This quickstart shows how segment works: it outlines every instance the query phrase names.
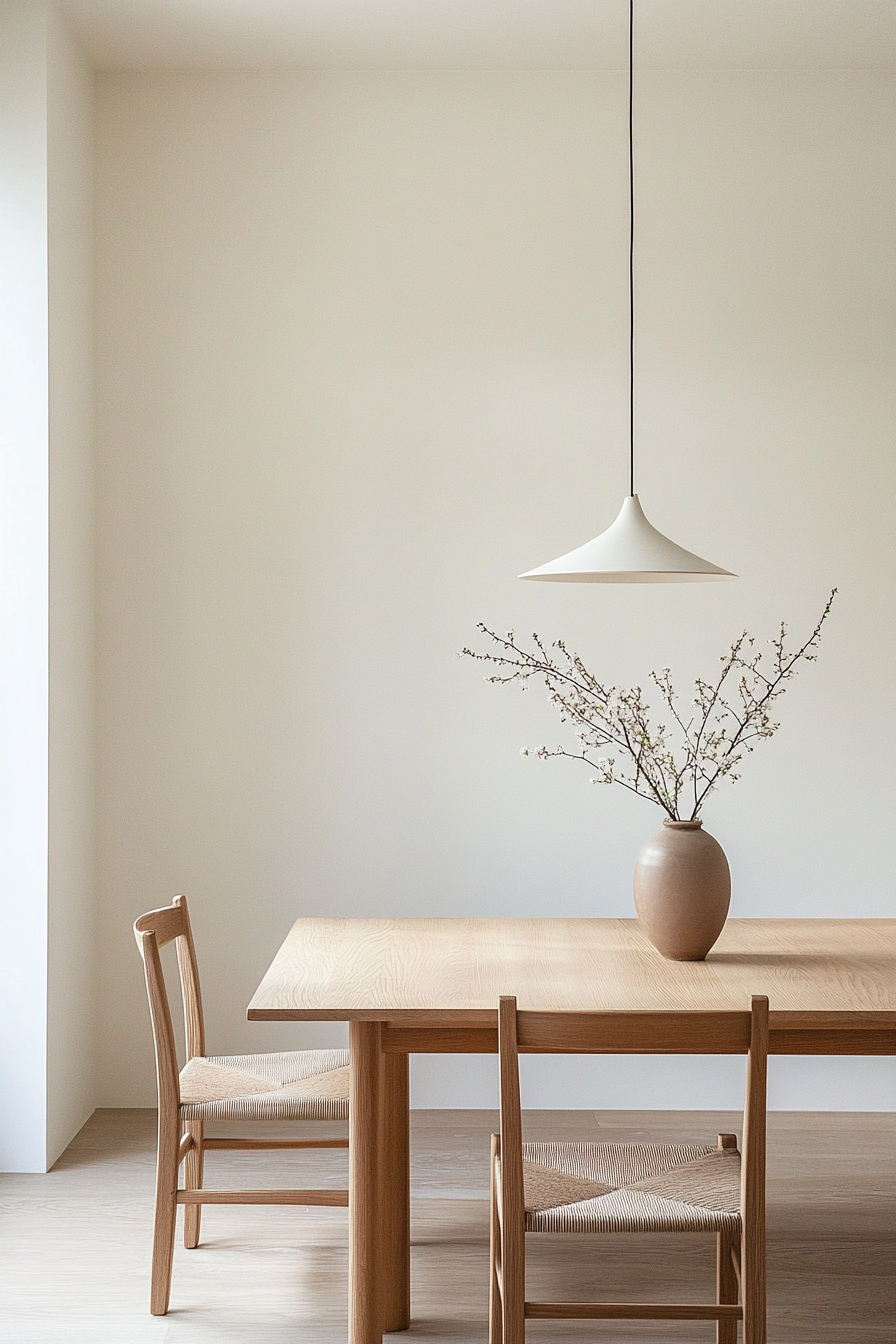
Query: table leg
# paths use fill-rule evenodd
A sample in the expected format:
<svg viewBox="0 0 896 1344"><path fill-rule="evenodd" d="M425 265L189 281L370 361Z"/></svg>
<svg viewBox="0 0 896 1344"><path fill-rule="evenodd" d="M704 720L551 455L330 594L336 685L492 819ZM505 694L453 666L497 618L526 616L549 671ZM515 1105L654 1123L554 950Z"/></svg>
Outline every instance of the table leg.
<svg viewBox="0 0 896 1344"><path fill-rule="evenodd" d="M379 1205L382 1093L381 1025L376 1022L351 1021L348 1026L351 1057L349 1177L349 1344L381 1344L382 1326L378 1289L380 1224Z"/></svg>
<svg viewBox="0 0 896 1344"><path fill-rule="evenodd" d="M381 1307L383 1315L383 1328L386 1332L405 1330L410 1326L410 1205L409 1136L409 1071L407 1054L384 1054L382 1149L380 1197L381 1203L382 1251Z"/></svg>

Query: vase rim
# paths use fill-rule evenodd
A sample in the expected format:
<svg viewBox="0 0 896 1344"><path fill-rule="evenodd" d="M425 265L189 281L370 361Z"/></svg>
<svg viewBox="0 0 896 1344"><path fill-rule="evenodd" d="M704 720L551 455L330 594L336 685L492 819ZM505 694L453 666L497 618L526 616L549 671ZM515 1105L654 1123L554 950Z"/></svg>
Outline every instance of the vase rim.
<svg viewBox="0 0 896 1344"><path fill-rule="evenodd" d="M666 818L663 821L663 826L672 829L681 829L685 830L702 828L703 823L701 818L686 820L682 820Z"/></svg>

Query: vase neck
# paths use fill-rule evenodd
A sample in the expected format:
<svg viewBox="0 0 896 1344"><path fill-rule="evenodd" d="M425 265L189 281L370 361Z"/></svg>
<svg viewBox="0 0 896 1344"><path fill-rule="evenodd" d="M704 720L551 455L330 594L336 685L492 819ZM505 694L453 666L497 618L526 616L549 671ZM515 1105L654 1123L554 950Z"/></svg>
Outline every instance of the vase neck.
<svg viewBox="0 0 896 1344"><path fill-rule="evenodd" d="M702 819L686 820L674 820L667 818L663 822L663 826L670 829L681 830L695 830L702 827Z"/></svg>

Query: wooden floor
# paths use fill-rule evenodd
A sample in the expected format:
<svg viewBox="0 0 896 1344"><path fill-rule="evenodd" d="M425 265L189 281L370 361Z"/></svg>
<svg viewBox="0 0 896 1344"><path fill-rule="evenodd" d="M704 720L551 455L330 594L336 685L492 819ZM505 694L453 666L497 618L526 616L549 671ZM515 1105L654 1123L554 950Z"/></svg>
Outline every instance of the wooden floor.
<svg viewBox="0 0 896 1344"><path fill-rule="evenodd" d="M335 1344L346 1339L346 1213L338 1209L211 1207L204 1210L201 1248L176 1252L171 1312L164 1318L151 1318L147 1309L153 1169L154 1112L105 1110L96 1112L48 1176L0 1176L0 1340L14 1344L134 1344L163 1341L167 1344ZM892 1344L896 1338L896 1115L777 1114L770 1117L769 1202L770 1344ZM436 1344L485 1344L486 1334L487 1246L487 1143L495 1118L488 1112L417 1112L413 1119L413 1327L398 1339ZM559 1298L580 1296L686 1298L713 1291L711 1240L697 1237L532 1237L530 1292ZM699 1113L529 1112L527 1135L631 1141L693 1137L712 1142L718 1130L734 1128L733 1116ZM313 1160L321 1183L343 1184L345 1155L331 1152L317 1155L212 1154L208 1184L314 1184L291 1172ZM692 1324L534 1322L528 1330L531 1344L705 1341L715 1338L712 1325Z"/></svg>

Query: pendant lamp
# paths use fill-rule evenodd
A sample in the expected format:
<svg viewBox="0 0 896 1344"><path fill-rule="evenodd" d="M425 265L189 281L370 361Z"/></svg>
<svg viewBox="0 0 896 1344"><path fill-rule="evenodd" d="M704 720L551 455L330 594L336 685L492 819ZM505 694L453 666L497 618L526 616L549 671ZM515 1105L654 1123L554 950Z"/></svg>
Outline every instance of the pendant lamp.
<svg viewBox="0 0 896 1344"><path fill-rule="evenodd" d="M646 517L634 488L634 247L635 223L633 109L634 0L629 0L628 126L629 134L629 192L630 214L629 259L629 375L630 491L612 525L594 539L558 558L519 576L526 580L590 583L629 583L692 582L728 579L736 576L676 544L653 527Z"/></svg>

